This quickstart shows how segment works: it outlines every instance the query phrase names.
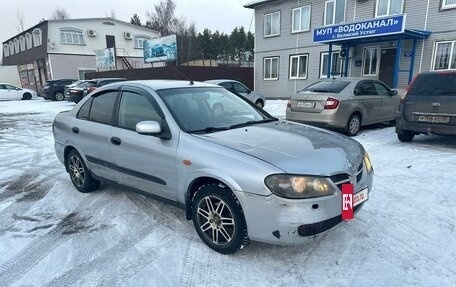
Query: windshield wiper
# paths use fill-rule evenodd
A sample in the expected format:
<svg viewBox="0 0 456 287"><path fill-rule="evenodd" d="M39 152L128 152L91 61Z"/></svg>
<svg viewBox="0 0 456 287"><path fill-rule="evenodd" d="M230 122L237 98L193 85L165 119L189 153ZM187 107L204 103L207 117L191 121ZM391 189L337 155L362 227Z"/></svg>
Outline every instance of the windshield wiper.
<svg viewBox="0 0 456 287"><path fill-rule="evenodd" d="M218 131L223 131L228 129L228 127L205 127L207 128L197 130L187 131L190 133L210 133Z"/></svg>
<svg viewBox="0 0 456 287"><path fill-rule="evenodd" d="M278 119L274 118L269 118L265 119L256 121L248 121L243 123L235 124L229 126L228 129L233 129L242 127L249 126L257 124L267 123L269 122L278 121Z"/></svg>

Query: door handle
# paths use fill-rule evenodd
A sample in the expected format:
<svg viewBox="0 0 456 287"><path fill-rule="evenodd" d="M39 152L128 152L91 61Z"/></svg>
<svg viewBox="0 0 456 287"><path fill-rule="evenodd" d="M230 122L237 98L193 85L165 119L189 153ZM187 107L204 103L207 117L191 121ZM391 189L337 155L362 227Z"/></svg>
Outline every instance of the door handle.
<svg viewBox="0 0 456 287"><path fill-rule="evenodd" d="M111 137L111 143L115 145L120 145L121 143L121 139L117 137Z"/></svg>
<svg viewBox="0 0 456 287"><path fill-rule="evenodd" d="M79 128L77 127L73 127L72 130L73 133L78 134L79 132Z"/></svg>
<svg viewBox="0 0 456 287"><path fill-rule="evenodd" d="M365 100L363 100L359 101L363 104L365 103Z"/></svg>

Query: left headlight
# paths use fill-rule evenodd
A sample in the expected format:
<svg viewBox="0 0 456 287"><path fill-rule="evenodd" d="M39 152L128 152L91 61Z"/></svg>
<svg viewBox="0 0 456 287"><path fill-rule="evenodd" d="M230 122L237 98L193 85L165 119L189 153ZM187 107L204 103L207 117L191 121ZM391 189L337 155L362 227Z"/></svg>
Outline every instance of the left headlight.
<svg viewBox="0 0 456 287"><path fill-rule="evenodd" d="M369 156L367 152L365 152L364 159L363 158L365 166L368 173L370 173L374 170L373 169Z"/></svg>
<svg viewBox="0 0 456 287"><path fill-rule="evenodd" d="M336 192L334 188L326 178L318 177L305 176L281 174L276 174L265 177L265 184L269 189L273 193L279 196L287 198L310 198L331 195Z"/></svg>

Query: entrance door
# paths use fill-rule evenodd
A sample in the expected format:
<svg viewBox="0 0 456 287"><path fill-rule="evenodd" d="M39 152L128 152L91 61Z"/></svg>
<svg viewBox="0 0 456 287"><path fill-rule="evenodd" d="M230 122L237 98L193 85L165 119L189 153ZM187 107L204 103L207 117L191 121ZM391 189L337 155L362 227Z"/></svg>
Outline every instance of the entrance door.
<svg viewBox="0 0 456 287"><path fill-rule="evenodd" d="M109 48L114 48L116 47L115 42L115 36L110 35L106 35L106 47Z"/></svg>
<svg viewBox="0 0 456 287"><path fill-rule="evenodd" d="M387 84L391 89L393 85L393 77L394 73L395 61L397 51L396 47L392 49L382 49L381 52L380 67L379 76L379 80L383 81L386 85Z"/></svg>

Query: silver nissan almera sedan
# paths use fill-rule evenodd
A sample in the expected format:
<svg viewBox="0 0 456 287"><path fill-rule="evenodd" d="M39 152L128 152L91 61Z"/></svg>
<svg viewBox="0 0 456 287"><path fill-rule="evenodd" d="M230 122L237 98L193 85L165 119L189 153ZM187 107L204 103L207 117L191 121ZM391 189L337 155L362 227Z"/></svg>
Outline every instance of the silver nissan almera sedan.
<svg viewBox="0 0 456 287"><path fill-rule="evenodd" d="M306 237L324 232L342 222L342 183L354 184L354 193L362 194L363 200L354 203L354 212L358 211L368 197L373 185L373 170L368 156L362 145L346 136L305 125L276 119L250 102L219 86L189 81L156 80L124 82L107 85L88 95L71 110L57 114L53 127L56 154L65 167L76 189L82 192L94 191L102 181L122 186L184 208L188 220L193 220L196 231L203 242L216 251L225 254L234 253L253 240L275 244L292 245L305 242ZM222 105L223 109L212 109L216 104Z"/></svg>

